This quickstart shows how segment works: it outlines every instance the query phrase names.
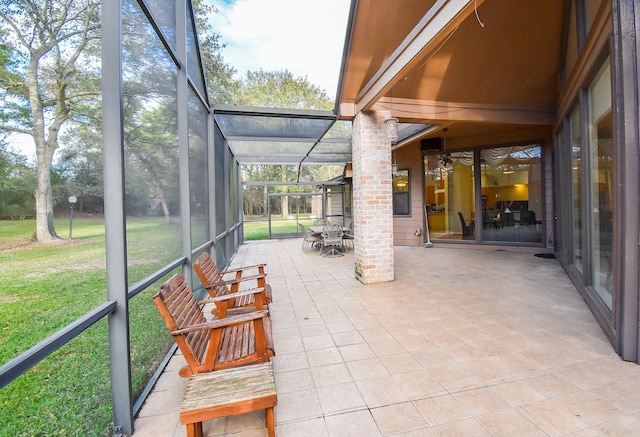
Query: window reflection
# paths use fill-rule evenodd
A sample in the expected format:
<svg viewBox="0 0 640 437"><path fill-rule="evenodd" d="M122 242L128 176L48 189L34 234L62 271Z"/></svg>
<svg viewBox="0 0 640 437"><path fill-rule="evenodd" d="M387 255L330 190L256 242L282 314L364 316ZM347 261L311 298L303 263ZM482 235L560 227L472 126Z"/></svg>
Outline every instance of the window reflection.
<svg viewBox="0 0 640 437"><path fill-rule="evenodd" d="M481 155L482 217L483 241L501 241L538 243L542 242L542 184L541 161L541 147L537 145L528 145L482 150Z"/></svg>
<svg viewBox="0 0 640 437"><path fill-rule="evenodd" d="M176 22L176 2L168 2L164 0L145 0L145 2L148 6L155 20L158 24L161 31L173 50L176 50L176 32L175 28Z"/></svg>
<svg viewBox="0 0 640 437"><path fill-rule="evenodd" d="M410 215L409 188L409 170L400 170L393 174L393 211L394 215Z"/></svg>
<svg viewBox="0 0 640 437"><path fill-rule="evenodd" d="M429 226L432 238L437 239L473 239L473 224L475 220L473 152L457 152L440 155L425 155L425 195L428 214Z"/></svg>
<svg viewBox="0 0 640 437"><path fill-rule="evenodd" d="M130 1L124 4L126 11L123 15L123 97L125 141L125 196L127 219L129 282L132 283L152 273L180 255L181 236L179 223L178 154L176 94L176 67L137 3Z"/></svg>
<svg viewBox="0 0 640 437"><path fill-rule="evenodd" d="M480 184L481 188L481 204L476 205L475 188L474 152L467 151L425 156L425 196L431 234L434 239L460 239L467 240L536 243L541 243L543 238L542 219L542 184L541 147L536 144L486 149L476 152L480 154L481 166ZM481 232L480 236L476 234L476 223L479 219Z"/></svg>
<svg viewBox="0 0 640 437"><path fill-rule="evenodd" d="M209 238L207 231L208 227L208 202L207 151L207 112L195 94L190 90L188 98L189 153L190 201L192 246L196 247L206 242Z"/></svg>
<svg viewBox="0 0 640 437"><path fill-rule="evenodd" d="M196 42L196 31L190 9L187 12L187 27L186 31L187 49L187 70L190 81L196 88L202 96L206 96L202 68L198 54L198 46Z"/></svg>
<svg viewBox="0 0 640 437"><path fill-rule="evenodd" d="M572 208L571 212L572 218L573 259L573 264L578 271L583 272L582 247L582 185L582 162L581 158L582 152L581 138L580 113L578 107L573 112L570 119L571 145L571 164Z"/></svg>
<svg viewBox="0 0 640 437"><path fill-rule="evenodd" d="M611 77L609 61L603 66L594 80L589 90L590 119L589 124L589 143L591 196L589 208L591 218L592 285L605 304L611 309L612 303L611 288L612 266L613 196L613 151L611 97Z"/></svg>

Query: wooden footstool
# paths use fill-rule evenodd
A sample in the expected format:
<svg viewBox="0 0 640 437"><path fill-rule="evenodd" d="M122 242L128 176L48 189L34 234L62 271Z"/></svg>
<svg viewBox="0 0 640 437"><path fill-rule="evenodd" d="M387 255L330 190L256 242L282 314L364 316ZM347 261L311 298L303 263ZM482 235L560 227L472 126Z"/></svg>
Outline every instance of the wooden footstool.
<svg viewBox="0 0 640 437"><path fill-rule="evenodd" d="M188 381L180 412L180 423L186 425L188 437L203 437L202 421L250 412L265 408L266 424L269 437L275 437L274 410L277 400L272 362L253 364L194 375Z"/></svg>

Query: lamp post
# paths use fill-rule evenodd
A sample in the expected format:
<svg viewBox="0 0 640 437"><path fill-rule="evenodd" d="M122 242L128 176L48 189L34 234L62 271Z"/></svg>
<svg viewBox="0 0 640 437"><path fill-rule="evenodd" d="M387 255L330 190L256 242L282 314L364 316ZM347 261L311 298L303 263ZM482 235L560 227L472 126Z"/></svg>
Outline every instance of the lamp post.
<svg viewBox="0 0 640 437"><path fill-rule="evenodd" d="M77 198L74 196L69 196L68 201L70 205L70 220L69 237L70 241L72 239L72 235L73 215L74 207L77 202Z"/></svg>

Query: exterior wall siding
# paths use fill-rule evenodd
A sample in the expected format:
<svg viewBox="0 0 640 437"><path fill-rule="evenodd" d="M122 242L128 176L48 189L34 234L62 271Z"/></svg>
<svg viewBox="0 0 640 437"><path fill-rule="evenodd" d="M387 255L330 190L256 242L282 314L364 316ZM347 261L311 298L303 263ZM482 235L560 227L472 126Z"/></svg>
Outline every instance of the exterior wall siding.
<svg viewBox="0 0 640 437"><path fill-rule="evenodd" d="M421 245L425 238L423 216L423 172L422 154L419 147L406 147L396 151L396 162L400 170L405 169L409 169L410 187L410 216L395 216L394 219L393 239L396 246L414 246ZM414 234L419 230L420 236Z"/></svg>

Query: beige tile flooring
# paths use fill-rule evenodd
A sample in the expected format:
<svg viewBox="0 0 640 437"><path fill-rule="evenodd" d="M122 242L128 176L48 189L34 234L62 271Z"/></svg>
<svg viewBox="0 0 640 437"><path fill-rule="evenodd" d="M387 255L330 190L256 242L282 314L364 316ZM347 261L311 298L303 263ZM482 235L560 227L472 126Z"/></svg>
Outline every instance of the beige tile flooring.
<svg viewBox="0 0 640 437"><path fill-rule="evenodd" d="M365 286L354 279L354 253L350 249L343 258L322 258L313 250L302 251L300 239L245 243L233 260L234 267L265 261L275 301L270 305L277 356L273 358L277 387L276 432L279 437L298 436L618 436L640 435L640 366L620 360L557 261L533 256L536 251L469 247L435 244L433 248L395 247L395 281ZM135 421L135 436L184 436L185 428L178 423L178 411L185 383L176 373L184 359L175 356ZM207 436L266 436L263 411L206 422L203 428Z"/></svg>

